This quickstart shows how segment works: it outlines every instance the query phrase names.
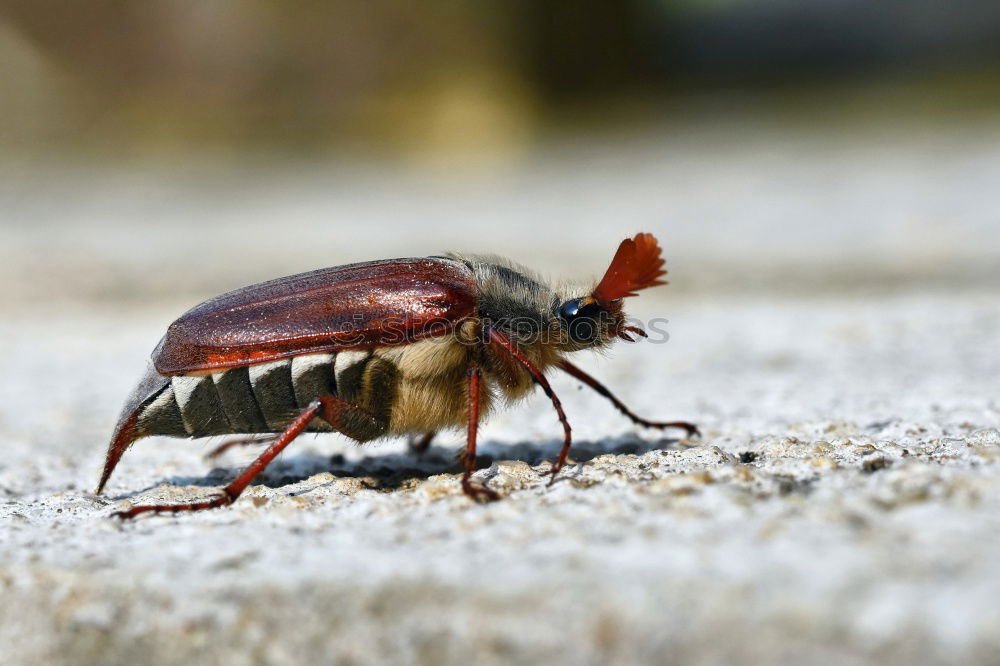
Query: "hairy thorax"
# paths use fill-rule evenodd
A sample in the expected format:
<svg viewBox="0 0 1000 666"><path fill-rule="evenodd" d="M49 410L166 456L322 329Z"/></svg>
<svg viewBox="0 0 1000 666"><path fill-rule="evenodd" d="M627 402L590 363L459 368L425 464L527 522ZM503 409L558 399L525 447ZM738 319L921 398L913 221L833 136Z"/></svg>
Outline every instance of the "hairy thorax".
<svg viewBox="0 0 1000 666"><path fill-rule="evenodd" d="M466 427L468 417L468 371L474 364L482 369L484 380L480 385L480 415L485 418L497 403L516 401L535 389L530 374L506 356L483 352L483 347L470 343L466 337L479 322L468 322L463 331L451 335L427 339L407 345L376 349L375 356L395 367L395 385L392 394L392 406L388 431L394 434L417 433L452 427ZM558 354L545 347L524 347L524 352L543 370L558 360ZM371 399L378 400L379 396L372 395Z"/></svg>

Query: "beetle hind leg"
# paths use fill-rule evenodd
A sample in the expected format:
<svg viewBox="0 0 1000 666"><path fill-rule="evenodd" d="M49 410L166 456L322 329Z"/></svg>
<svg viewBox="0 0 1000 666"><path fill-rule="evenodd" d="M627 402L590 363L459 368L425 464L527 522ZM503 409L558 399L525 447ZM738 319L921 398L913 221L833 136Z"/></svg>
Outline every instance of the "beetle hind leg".
<svg viewBox="0 0 1000 666"><path fill-rule="evenodd" d="M311 402L262 453L213 499L200 502L181 504L139 505L112 515L122 519L131 519L143 513L172 513L204 510L224 506L233 503L258 475L299 435L306 430L314 418L322 418L336 430L359 441L367 441L384 433L388 425L358 406L333 396L320 396Z"/></svg>

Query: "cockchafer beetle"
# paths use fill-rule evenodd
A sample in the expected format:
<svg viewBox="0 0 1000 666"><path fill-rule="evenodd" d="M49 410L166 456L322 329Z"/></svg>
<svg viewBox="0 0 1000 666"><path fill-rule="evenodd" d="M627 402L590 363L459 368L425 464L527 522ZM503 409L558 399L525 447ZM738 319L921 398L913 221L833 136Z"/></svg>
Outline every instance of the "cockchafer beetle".
<svg viewBox="0 0 1000 666"><path fill-rule="evenodd" d="M478 423L502 399L523 398L537 383L550 399L564 430L563 446L549 472L553 481L568 459L572 432L560 402L544 375L551 368L558 368L593 388L639 426L681 429L692 436L698 429L688 422L654 422L639 418L599 382L565 358L568 353L605 348L618 339L633 341L646 332L626 322L622 301L643 289L666 283L660 246L650 233L623 240L603 278L592 288L551 287L529 270L500 257L458 254L367 262L317 270L239 289L199 304L173 323L152 354L152 364L124 406L110 443L97 492L101 492L126 449L139 438L156 435L190 438L229 434L276 433L268 448L214 499L183 504L140 505L115 514L125 519L147 512L195 511L231 504L255 478L291 441L304 431L337 431L359 442L400 435L419 436L424 448L439 429L464 426L467 430L462 489L474 500L497 500L497 492L472 482Z"/></svg>

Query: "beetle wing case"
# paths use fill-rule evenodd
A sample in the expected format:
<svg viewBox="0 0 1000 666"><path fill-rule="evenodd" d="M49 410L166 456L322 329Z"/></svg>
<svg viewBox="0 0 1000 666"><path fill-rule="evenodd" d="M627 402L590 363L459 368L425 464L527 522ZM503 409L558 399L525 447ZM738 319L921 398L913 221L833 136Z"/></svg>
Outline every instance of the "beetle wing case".
<svg viewBox="0 0 1000 666"><path fill-rule="evenodd" d="M102 489L122 454L134 440L153 433L187 437L192 435L175 400L168 400L150 417L148 408L170 388L172 375L202 375L304 355L402 345L424 338L447 335L458 323L477 312L478 292L473 273L464 263L446 258L416 258L378 261L335 267L294 275L232 291L198 305L174 321L152 355L153 362L125 404L117 422L98 491ZM198 427L198 434L217 434L213 428Z"/></svg>
<svg viewBox="0 0 1000 666"><path fill-rule="evenodd" d="M451 333L457 323L476 312L477 288L472 272L462 262L441 258L409 258L352 264L285 277L233 291L198 305L173 323L152 356L157 371L164 376L237 367L305 354L404 344L418 339Z"/></svg>

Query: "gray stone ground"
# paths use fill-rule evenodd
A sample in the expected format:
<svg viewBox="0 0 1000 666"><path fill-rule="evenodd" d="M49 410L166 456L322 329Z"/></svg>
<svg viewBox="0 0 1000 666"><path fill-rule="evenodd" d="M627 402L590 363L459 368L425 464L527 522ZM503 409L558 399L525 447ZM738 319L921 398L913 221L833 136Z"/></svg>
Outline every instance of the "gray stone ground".
<svg viewBox="0 0 1000 666"><path fill-rule="evenodd" d="M991 125L960 131L820 137L761 133L757 140L716 132L544 153L503 175L472 174L464 182L367 171L234 169L229 177L203 167L98 174L37 164L5 167L0 368L0 659L5 663L762 663L996 663L1000 655L1000 359L998 352L1000 216L989 189L1000 170L1000 131ZM559 445L559 424L540 396L498 415L484 428L481 479L508 496L502 502L476 506L461 495L453 459L462 434L449 434L420 461L397 442L359 448L335 437L306 437L292 446L234 506L221 511L120 523L107 515L134 502L179 500L208 494L253 457L253 450L234 451L212 465L201 458L215 441L144 440L127 453L104 498L91 495L114 416L166 323L201 297L254 280L326 264L455 248L503 251L568 278L601 272L617 240L641 228L656 232L667 248L674 284L635 300L636 315L668 317L669 343L621 345L607 357L581 360L643 415L697 420L706 436L691 442L632 427L597 396L560 377L554 381L576 430L575 462L551 489L539 477Z"/></svg>

